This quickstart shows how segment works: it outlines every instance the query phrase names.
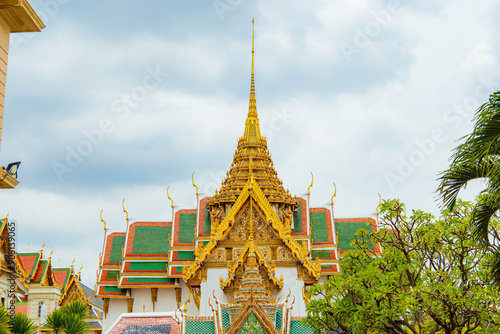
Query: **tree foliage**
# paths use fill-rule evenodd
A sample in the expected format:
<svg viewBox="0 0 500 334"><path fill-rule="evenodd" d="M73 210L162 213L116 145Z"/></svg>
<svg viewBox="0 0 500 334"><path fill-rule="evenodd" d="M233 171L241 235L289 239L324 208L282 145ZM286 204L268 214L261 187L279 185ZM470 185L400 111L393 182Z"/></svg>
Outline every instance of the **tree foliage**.
<svg viewBox="0 0 500 334"><path fill-rule="evenodd" d="M318 332L371 333L404 333L425 334L442 333L498 333L500 329L499 294L490 283L493 257L472 235L471 223L473 212L472 204L458 200L454 211L444 211L440 219L435 219L431 214L420 211L413 211L411 217L407 218L405 206L396 199L382 202L381 209L380 231L370 234L364 229L359 230L353 243L354 248L346 253L340 262L341 270L339 275L332 276L323 283L313 286L309 292L312 299L308 305L306 323ZM498 251L499 233L499 220L492 220L487 233ZM379 242L384 253L375 253L369 245Z"/></svg>
<svg viewBox="0 0 500 334"><path fill-rule="evenodd" d="M444 205L448 210L452 210L457 200L460 190L466 187L469 182L476 179L481 179L485 181L486 187L474 206L472 214L472 224L474 228L473 236L488 247L489 243L488 231L490 222L493 217L500 209L500 90L490 96L489 101L483 104L476 113L475 126L471 134L465 137L465 141L455 149L450 167L440 175L441 182L438 190L443 200ZM500 285L500 254L495 252L495 261L492 269L494 281Z"/></svg>

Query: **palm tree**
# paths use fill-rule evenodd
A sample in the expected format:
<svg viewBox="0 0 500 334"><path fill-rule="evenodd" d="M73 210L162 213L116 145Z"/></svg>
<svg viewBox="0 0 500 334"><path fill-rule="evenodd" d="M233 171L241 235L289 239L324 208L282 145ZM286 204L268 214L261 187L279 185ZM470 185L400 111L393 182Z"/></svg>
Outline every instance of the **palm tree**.
<svg viewBox="0 0 500 334"><path fill-rule="evenodd" d="M14 334L32 334L36 333L38 328L37 327L31 319L26 315L21 313L17 313L14 318L14 322L12 326L11 333Z"/></svg>
<svg viewBox="0 0 500 334"><path fill-rule="evenodd" d="M0 334L10 334L11 332L11 317L9 311L2 305L0 308Z"/></svg>
<svg viewBox="0 0 500 334"><path fill-rule="evenodd" d="M45 328L50 329L52 333L58 334L64 331L65 319L66 315L60 310L62 309L56 309L58 310L54 310L51 314L47 316L45 324L42 326Z"/></svg>
<svg viewBox="0 0 500 334"><path fill-rule="evenodd" d="M492 216L500 210L500 90L490 96L489 101L483 104L477 111L475 116L476 124L471 134L465 137L465 142L457 147L452 156L452 162L449 168L440 174L438 192L442 198L444 207L452 211L461 189L466 187L467 183L472 180L481 179L485 181L486 187L478 198L474 208L471 222L475 230L473 235L487 247L489 246L488 233ZM500 285L500 255L497 250L492 268L494 282Z"/></svg>
<svg viewBox="0 0 500 334"><path fill-rule="evenodd" d="M90 314L89 313L89 307L82 302L77 300L69 304L64 305L61 309L62 312L69 315L76 315L80 317L82 319L88 318Z"/></svg>
<svg viewBox="0 0 500 334"><path fill-rule="evenodd" d="M48 316L44 325L42 325L53 333L56 334L63 332L67 334L83 334L87 332L88 328L88 323L83 320L88 318L90 313L88 306L80 301L76 301L65 305L59 309L55 310Z"/></svg>
<svg viewBox="0 0 500 334"><path fill-rule="evenodd" d="M64 328L64 332L67 334L83 334L87 332L88 328L88 323L86 322L76 314L68 314L66 320L66 322Z"/></svg>

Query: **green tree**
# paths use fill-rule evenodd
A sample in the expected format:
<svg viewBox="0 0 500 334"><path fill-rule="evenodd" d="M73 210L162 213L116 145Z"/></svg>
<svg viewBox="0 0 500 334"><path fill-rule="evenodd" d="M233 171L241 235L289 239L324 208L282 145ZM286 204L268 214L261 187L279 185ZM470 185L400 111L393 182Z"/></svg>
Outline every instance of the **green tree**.
<svg viewBox="0 0 500 334"><path fill-rule="evenodd" d="M36 333L38 329L37 327L32 320L26 315L21 313L17 313L16 315L15 313L14 321L11 329L11 333L14 334L32 334Z"/></svg>
<svg viewBox="0 0 500 334"><path fill-rule="evenodd" d="M309 292L312 299L308 305L306 323L318 333L332 332L357 333L396 333L431 334L498 333L500 329L499 294L490 283L492 273L487 269L492 260L491 254L474 239L470 227L472 212L472 204L458 201L454 211L444 211L440 219L436 219L430 214L415 210L407 219L405 206L396 199L382 202L380 223L381 227L378 232L370 233L363 229L359 230L352 244L354 249L348 251L340 261L341 271L338 275L332 276L323 283L313 286ZM498 220L492 219L488 233L497 246L500 240ZM384 252L380 254L374 252L373 244L379 242Z"/></svg>
<svg viewBox="0 0 500 334"><path fill-rule="evenodd" d="M438 190L444 205L448 210L452 210L457 200L460 191L472 180L481 179L485 181L486 186L474 207L472 214L472 224L474 228L473 237L481 241L487 248L490 243L488 236L488 228L491 220L500 209L500 90L490 96L489 101L485 103L477 110L475 118L475 126L471 134L465 137L464 143L458 146L452 156L452 161L450 167L440 175L440 184ZM500 284L500 254L496 253L495 260L492 265L493 279L495 283Z"/></svg>
<svg viewBox="0 0 500 334"><path fill-rule="evenodd" d="M84 320L90 316L90 311L88 307L80 301L76 301L72 303L67 304L51 313L47 318L44 327L51 330L52 333L58 334L62 332L69 334L83 334L87 332L88 328L88 323Z"/></svg>

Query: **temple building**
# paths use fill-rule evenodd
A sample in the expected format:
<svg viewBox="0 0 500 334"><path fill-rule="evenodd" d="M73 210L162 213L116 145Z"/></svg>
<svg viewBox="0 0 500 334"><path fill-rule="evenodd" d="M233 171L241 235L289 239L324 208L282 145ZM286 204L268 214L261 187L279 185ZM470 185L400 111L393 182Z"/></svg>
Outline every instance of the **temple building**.
<svg viewBox="0 0 500 334"><path fill-rule="evenodd" d="M172 200L173 220L163 222L129 221L127 212L124 232L108 231L104 222L104 240L96 286L97 296L104 299L104 313L103 330L107 333L141 333L145 332L178 333L305 333L311 332L300 321L306 314L307 299L306 290L313 284L324 281L327 276L339 273L339 258L350 248L355 232L361 227L373 232L378 228L375 219L369 217L342 219L333 215L333 196L330 207L310 208L309 196L292 196L279 178L272 161L265 137L261 135L256 102L254 72L254 48L252 35L252 62L249 107L242 136L237 141L236 152L220 188L210 197L199 198L197 185L193 183L197 206L191 210L176 210ZM380 245L374 245L374 252L380 252Z"/></svg>
<svg viewBox="0 0 500 334"><path fill-rule="evenodd" d="M45 322L47 316L59 307L77 300L81 301L89 308L90 314L89 318L85 319L89 325L88 333L98 334L102 333L103 305L103 300L95 297L95 291L84 284L80 279L81 267L78 273L74 272L73 263L69 267L53 266L52 261L52 251L47 258L44 254L44 244L39 251L14 252L12 248L12 238L9 232L9 221L7 217L0 219L0 261L2 274L0 278L7 283L0 285L0 296L2 305L10 311L12 307L14 312L26 314L39 327L41 332L46 331L42 326Z"/></svg>

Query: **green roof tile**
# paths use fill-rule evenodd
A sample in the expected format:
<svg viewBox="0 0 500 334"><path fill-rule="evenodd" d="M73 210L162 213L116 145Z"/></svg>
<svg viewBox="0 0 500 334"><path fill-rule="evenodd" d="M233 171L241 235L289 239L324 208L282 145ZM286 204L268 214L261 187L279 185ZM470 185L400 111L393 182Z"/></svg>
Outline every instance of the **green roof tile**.
<svg viewBox="0 0 500 334"><path fill-rule="evenodd" d="M189 320L187 321L186 322L186 334L213 333L215 333L214 321L195 321Z"/></svg>
<svg viewBox="0 0 500 334"><path fill-rule="evenodd" d="M194 234L196 222L196 214L180 214L179 223L180 228L179 229L179 235L178 242L181 243L194 243L194 239L195 235Z"/></svg>
<svg viewBox="0 0 500 334"><path fill-rule="evenodd" d="M368 222L336 222L335 227L338 234L338 249L343 251L353 249L353 248L350 244L355 238L355 233L360 229L366 229L370 234L371 230L371 224ZM373 250L373 244L371 248Z"/></svg>
<svg viewBox="0 0 500 334"><path fill-rule="evenodd" d="M310 215L310 221L312 228L312 242L327 242L329 241L327 225L326 216L325 212L312 212Z"/></svg>
<svg viewBox="0 0 500 334"><path fill-rule="evenodd" d="M166 271L167 266L168 262L131 262L130 265L129 269L132 271Z"/></svg>
<svg viewBox="0 0 500 334"><path fill-rule="evenodd" d="M176 278L158 277L144 277L142 278L128 278L127 281L129 283L175 283Z"/></svg>
<svg viewBox="0 0 500 334"><path fill-rule="evenodd" d="M106 274L106 278L109 279L117 279L119 276L120 272L118 271L108 271Z"/></svg>
<svg viewBox="0 0 500 334"><path fill-rule="evenodd" d="M127 291L127 289L123 289L113 286L105 286L104 288L104 292L121 293L126 293Z"/></svg>
<svg viewBox="0 0 500 334"><path fill-rule="evenodd" d="M210 234L211 232L211 217L207 208L205 208L204 217L204 224L203 233L206 234Z"/></svg>
<svg viewBox="0 0 500 334"><path fill-rule="evenodd" d="M125 236L116 236L113 238L111 252L109 260L110 264L119 264L121 260L122 254L122 248L124 245L125 240Z"/></svg>
<svg viewBox="0 0 500 334"><path fill-rule="evenodd" d="M294 228L292 232L298 233L302 233L302 202L299 200L298 202L299 206L293 214Z"/></svg>
<svg viewBox="0 0 500 334"><path fill-rule="evenodd" d="M313 334L314 332L311 328L304 324L300 321L296 321L292 320L290 324L290 334Z"/></svg>
<svg viewBox="0 0 500 334"><path fill-rule="evenodd" d="M171 232L171 226L136 226L133 244L132 254L145 254L149 255L156 254L167 254L169 249L169 245L168 236Z"/></svg>
<svg viewBox="0 0 500 334"><path fill-rule="evenodd" d="M312 250L311 254L312 258L332 258L332 251L330 250Z"/></svg>
<svg viewBox="0 0 500 334"><path fill-rule="evenodd" d="M178 251L177 254L177 259L182 260L195 259L195 257L194 252L190 251Z"/></svg>

